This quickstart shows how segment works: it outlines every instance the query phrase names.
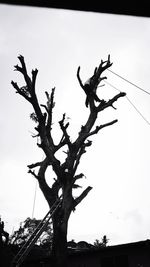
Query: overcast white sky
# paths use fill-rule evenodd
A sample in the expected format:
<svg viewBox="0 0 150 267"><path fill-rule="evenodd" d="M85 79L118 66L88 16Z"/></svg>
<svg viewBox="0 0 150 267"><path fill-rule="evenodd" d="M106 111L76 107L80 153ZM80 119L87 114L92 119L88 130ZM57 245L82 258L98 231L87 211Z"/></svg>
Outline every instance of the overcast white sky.
<svg viewBox="0 0 150 267"><path fill-rule="evenodd" d="M146 18L85 12L0 5L0 123L0 213L6 224L6 229L11 233L13 229L18 227L20 222L32 215L33 203L35 188L35 180L27 172L27 164L41 160L43 155L36 146L36 142L30 137L35 126L29 118L32 108L20 96L16 94L10 83L12 79L23 85L23 81L17 72L13 72L13 66L18 63L17 55L22 54L25 58L29 69L38 68L37 91L41 98L41 104L45 100L44 91L56 86L56 92L55 127L57 127L57 121L61 119L62 113L66 112L71 119L70 134L74 138L88 115L88 109L84 106L85 97L77 82L76 73L77 67L81 65L81 76L83 81L88 79L101 59L106 60L109 53L113 63L112 70L145 89L150 91L150 19ZM68 240L73 239L77 241L84 240L92 242L106 234L110 240L110 244L116 244L136 241L150 238L150 161L149 157L150 145L150 126L139 115L125 97L115 103L117 110L109 109L100 116L98 123L103 123L118 118L118 123L108 128L103 129L97 136L93 137L93 145L83 157L79 171L83 171L87 178L83 181L83 186L92 185L93 189L71 217L69 227ZM107 71L108 81L119 89L126 92L129 98L150 122L150 97ZM36 198L34 216L41 219L48 210L48 206L38 188ZM118 92L107 85L99 89L99 96L105 96L107 100Z"/></svg>

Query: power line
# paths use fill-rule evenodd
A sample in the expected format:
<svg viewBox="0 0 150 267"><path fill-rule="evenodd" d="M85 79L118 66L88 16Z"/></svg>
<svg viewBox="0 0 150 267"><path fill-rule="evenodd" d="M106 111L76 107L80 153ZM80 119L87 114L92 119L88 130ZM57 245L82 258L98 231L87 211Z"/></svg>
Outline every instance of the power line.
<svg viewBox="0 0 150 267"><path fill-rule="evenodd" d="M150 123L143 115L131 101L127 96L126 97L128 101L134 108L137 112L143 119L149 126L150 124Z"/></svg>
<svg viewBox="0 0 150 267"><path fill-rule="evenodd" d="M36 199L37 191L37 187L38 183L36 179L35 187L34 198L33 202L32 215L32 220L33 218L35 209ZM43 162L44 159L44 155L43 153L42 160ZM37 138L37 143L38 141L38 136Z"/></svg>
<svg viewBox="0 0 150 267"><path fill-rule="evenodd" d="M143 117L143 115L139 110L132 102L127 96L125 96L128 101L136 111L149 126L150 124L150 123L145 117L144 115ZM108 82L106 81L104 82L116 90L120 92L122 92L120 90Z"/></svg>
<svg viewBox="0 0 150 267"><path fill-rule="evenodd" d="M107 70L120 78L128 83L142 91L147 94L150 95L150 92L147 91L133 83L128 80L120 75L109 69L107 69Z"/></svg>
<svg viewBox="0 0 150 267"><path fill-rule="evenodd" d="M37 188L37 184L38 184L36 179L35 189L34 196L33 204L32 215L32 220L34 216L35 206L36 198Z"/></svg>

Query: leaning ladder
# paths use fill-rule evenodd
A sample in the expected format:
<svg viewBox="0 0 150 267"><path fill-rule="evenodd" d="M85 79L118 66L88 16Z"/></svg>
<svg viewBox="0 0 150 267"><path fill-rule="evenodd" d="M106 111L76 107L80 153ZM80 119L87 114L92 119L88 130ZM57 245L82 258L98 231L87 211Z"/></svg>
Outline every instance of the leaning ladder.
<svg viewBox="0 0 150 267"><path fill-rule="evenodd" d="M60 198L56 200L56 201L40 223L39 224L33 233L27 241L22 247L14 258L12 262L11 267L19 267L24 260L27 256L30 251L44 230L46 226L47 226L50 219L53 215L60 205L61 204L61 200Z"/></svg>

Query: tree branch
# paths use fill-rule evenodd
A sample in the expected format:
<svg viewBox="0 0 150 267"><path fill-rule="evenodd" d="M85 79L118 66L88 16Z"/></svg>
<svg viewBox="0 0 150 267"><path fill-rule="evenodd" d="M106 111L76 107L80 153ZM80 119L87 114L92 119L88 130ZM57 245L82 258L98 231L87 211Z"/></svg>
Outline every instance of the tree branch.
<svg viewBox="0 0 150 267"><path fill-rule="evenodd" d="M45 177L45 173L48 166L51 165L51 162L50 162L48 157L47 157L43 160L38 173L39 177L42 177L40 178Z"/></svg>
<svg viewBox="0 0 150 267"><path fill-rule="evenodd" d="M87 195L91 190L93 188L89 186L81 193L81 195L75 199L74 207L76 207Z"/></svg>
<svg viewBox="0 0 150 267"><path fill-rule="evenodd" d="M64 138L64 134L60 141L56 146L55 144L55 151L57 151L61 148L66 145L66 139Z"/></svg>
<svg viewBox="0 0 150 267"><path fill-rule="evenodd" d="M79 174L73 177L72 181L72 185L74 185L76 181L83 178L84 177L86 176L82 173Z"/></svg>
<svg viewBox="0 0 150 267"><path fill-rule="evenodd" d="M41 144L38 146L42 148L49 160L52 164L53 168L57 175L61 174L60 173L60 163L54 155L55 146L54 146L52 138L49 137L46 128L46 118L45 113L43 114L41 110L35 90L34 85L35 87L35 82L37 74L37 70L33 71L32 72L32 82L31 80L27 73L26 65L23 56L19 56L18 58L21 64L21 68L17 65L15 66L16 70L22 73L26 82L26 86L24 90L25 91L21 90L20 89L16 83L12 82L12 84L15 88L19 94L20 94L27 100L31 103L33 107L39 124L36 128L39 134L41 139ZM28 93L31 97L29 99Z"/></svg>
<svg viewBox="0 0 150 267"><path fill-rule="evenodd" d="M41 166L41 165L43 161L41 162L39 162L28 165L26 166L30 169L34 169L33 168Z"/></svg>
<svg viewBox="0 0 150 267"><path fill-rule="evenodd" d="M35 171L33 171L30 169L29 168L28 173L32 174L39 182L39 176L35 174Z"/></svg>
<svg viewBox="0 0 150 267"><path fill-rule="evenodd" d="M47 114L47 120L45 119L46 134L50 144L51 144L52 147L54 147L54 143L51 135L52 125L52 121L53 109L55 105L54 98L54 96L55 88L52 88L51 96L47 91L45 93L47 98L47 102L46 105L41 104L42 107L44 107L47 113L44 114Z"/></svg>
<svg viewBox="0 0 150 267"><path fill-rule="evenodd" d="M84 86L80 77L80 65L77 70L77 78L82 89L84 90Z"/></svg>
<svg viewBox="0 0 150 267"><path fill-rule="evenodd" d="M49 165L51 165L50 161L49 163L49 159L47 156L43 161L39 169L38 174L38 178L39 176L38 180L40 188L49 204L52 204L54 201L54 194L52 189L47 183L45 177L46 170Z"/></svg>
<svg viewBox="0 0 150 267"><path fill-rule="evenodd" d="M20 68L17 64L15 67L16 70L22 73L24 77L29 90L30 90L30 94L32 90L32 83L30 78L27 73L26 65L24 59L25 58L21 55L19 56L18 57L18 58L21 64L21 66Z"/></svg>
<svg viewBox="0 0 150 267"><path fill-rule="evenodd" d="M29 95L27 91L22 89L26 87L19 87L17 83L13 81L11 81L12 86L16 89L16 93L18 93L22 96L29 102L31 103L31 97L29 97Z"/></svg>
<svg viewBox="0 0 150 267"><path fill-rule="evenodd" d="M113 103L119 99L121 97L127 96L126 95L126 93L122 92L120 92L120 93L114 96L113 98L106 102L106 101L101 102L97 108L96 107L97 111L98 112L99 112L109 107L113 106Z"/></svg>
<svg viewBox="0 0 150 267"><path fill-rule="evenodd" d="M45 92L47 99L47 107L48 113L49 117L48 115L47 128L49 132L51 130L52 122L52 115L53 109L55 105L54 98L55 88L56 87L52 88L52 91L50 97L48 93L49 92Z"/></svg>
<svg viewBox="0 0 150 267"><path fill-rule="evenodd" d="M58 192L60 188L60 184L59 184L58 180L54 179L54 182L51 188L47 183L45 177L45 173L48 166L51 165L48 158L46 157L42 162L38 162L34 164L28 165L29 169L28 173L30 173L38 180L40 188L48 202L49 203L53 204L54 200L58 197ZM37 176L34 171L30 170L33 168L40 166Z"/></svg>
<svg viewBox="0 0 150 267"><path fill-rule="evenodd" d="M55 197L56 199L58 196L58 194L61 187L61 185L58 180L59 179L54 179L54 182L52 186L52 190L53 194Z"/></svg>
<svg viewBox="0 0 150 267"><path fill-rule="evenodd" d="M91 146L92 143L89 139L86 143L84 142L81 146L77 155L76 156L75 164L74 165L73 169L73 173L74 175L80 162L81 157L85 152L86 154L86 152L85 148Z"/></svg>
<svg viewBox="0 0 150 267"><path fill-rule="evenodd" d="M66 143L68 146L69 148L71 146L70 137L67 132L67 129L69 125L69 123L65 124L67 125L64 124L66 116L65 112L63 115L63 117L61 121L59 121L59 124L65 138Z"/></svg>
<svg viewBox="0 0 150 267"><path fill-rule="evenodd" d="M80 162L81 157L85 152L85 147L82 146L79 151L77 155L76 156L75 164L74 165L73 170L74 175Z"/></svg>
<svg viewBox="0 0 150 267"><path fill-rule="evenodd" d="M33 70L32 71L32 89L35 93L35 84L38 71L37 69Z"/></svg>
<svg viewBox="0 0 150 267"><path fill-rule="evenodd" d="M86 99L85 103L86 107L90 106L90 110L92 110L95 108L95 104L94 101L102 103L101 102L102 100L97 96L96 92L99 84L102 80L107 79L107 77L101 77L102 72L109 68L112 64L110 61L110 55L108 55L108 59L106 61L102 61L101 59L101 62L98 68L96 67L94 71L94 74L83 84L80 77L80 65L78 68L77 72L77 76L79 83L81 87L84 91L86 95Z"/></svg>
<svg viewBox="0 0 150 267"><path fill-rule="evenodd" d="M113 63L110 62L110 55L108 55L108 59L105 61L101 60L101 62L96 73L98 76L99 78L101 74L101 73L107 69L112 66Z"/></svg>
<svg viewBox="0 0 150 267"><path fill-rule="evenodd" d="M47 157L43 160L44 161L34 163L26 166L30 169L31 169L42 166L42 169L43 172L46 170L44 169L43 168L47 168L50 164L51 166L51 163ZM43 177L43 173L41 173L40 172L40 176L42 174Z"/></svg>
<svg viewBox="0 0 150 267"><path fill-rule="evenodd" d="M95 130L94 130L87 135L87 137L91 136L98 133L100 129L101 131L101 129L106 127L112 125L118 121L119 120L114 120L112 121L99 126L96 126Z"/></svg>
<svg viewBox="0 0 150 267"><path fill-rule="evenodd" d="M43 119L43 115L40 108L37 97L35 91L35 83L38 71L37 69L33 70L32 71L32 81L27 72L27 70L26 65L24 59L24 57L20 55L18 58L21 64L21 67L17 65L15 66L15 70L20 72L23 76L26 83L26 86L20 87L16 83L12 81L11 83L13 86L17 91L17 93L18 93L22 96L28 101L31 103L34 109L38 119L38 121L41 121Z"/></svg>

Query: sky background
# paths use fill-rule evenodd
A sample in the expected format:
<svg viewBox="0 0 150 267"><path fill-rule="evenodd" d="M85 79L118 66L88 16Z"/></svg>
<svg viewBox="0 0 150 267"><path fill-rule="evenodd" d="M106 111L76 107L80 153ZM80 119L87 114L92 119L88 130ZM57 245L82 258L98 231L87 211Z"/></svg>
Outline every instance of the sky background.
<svg viewBox="0 0 150 267"><path fill-rule="evenodd" d="M21 96L17 95L11 85L11 80L17 81L19 85L25 85L19 73L13 71L14 67L18 62L17 55L22 54L25 58L29 72L36 67L39 71L37 81L37 92L42 104L45 100L45 90L51 90L52 87L56 86L56 107L54 113L54 124L56 140L59 129L58 122L65 111L69 118L72 141L76 137L81 125L85 122L88 115L88 109L84 106L85 96L77 81L76 72L79 65L81 66L81 77L84 83L92 74L95 67L99 64L101 59L106 60L109 54L113 63L112 70L150 92L150 19L148 18L65 10L11 6L0 4L0 11L0 130L0 213L5 223L5 229L10 233L19 227L19 223L32 215L36 182L32 176L27 173L27 165L42 159L44 155L36 145L36 140L31 137L35 125L29 118L32 108ZM97 135L92 137L93 144L83 156L79 170L85 174L87 178L82 181L83 189L89 185L94 188L77 208L70 218L68 236L68 240L74 239L78 241L83 240L93 243L95 239L100 239L106 234L109 239L109 244L117 244L150 239L150 161L149 157L150 145L150 125L146 123L129 102L125 96L115 103L116 110L110 108L100 115L96 125L108 122L114 119L118 119L118 123L104 129ZM126 92L128 97L146 118L150 122L150 96L107 71L105 72L109 82L120 90ZM48 206L39 189L37 189L34 213L34 217L43 218L48 210ZM98 94L100 98L105 97L107 100L119 92L107 85L99 89Z"/></svg>

